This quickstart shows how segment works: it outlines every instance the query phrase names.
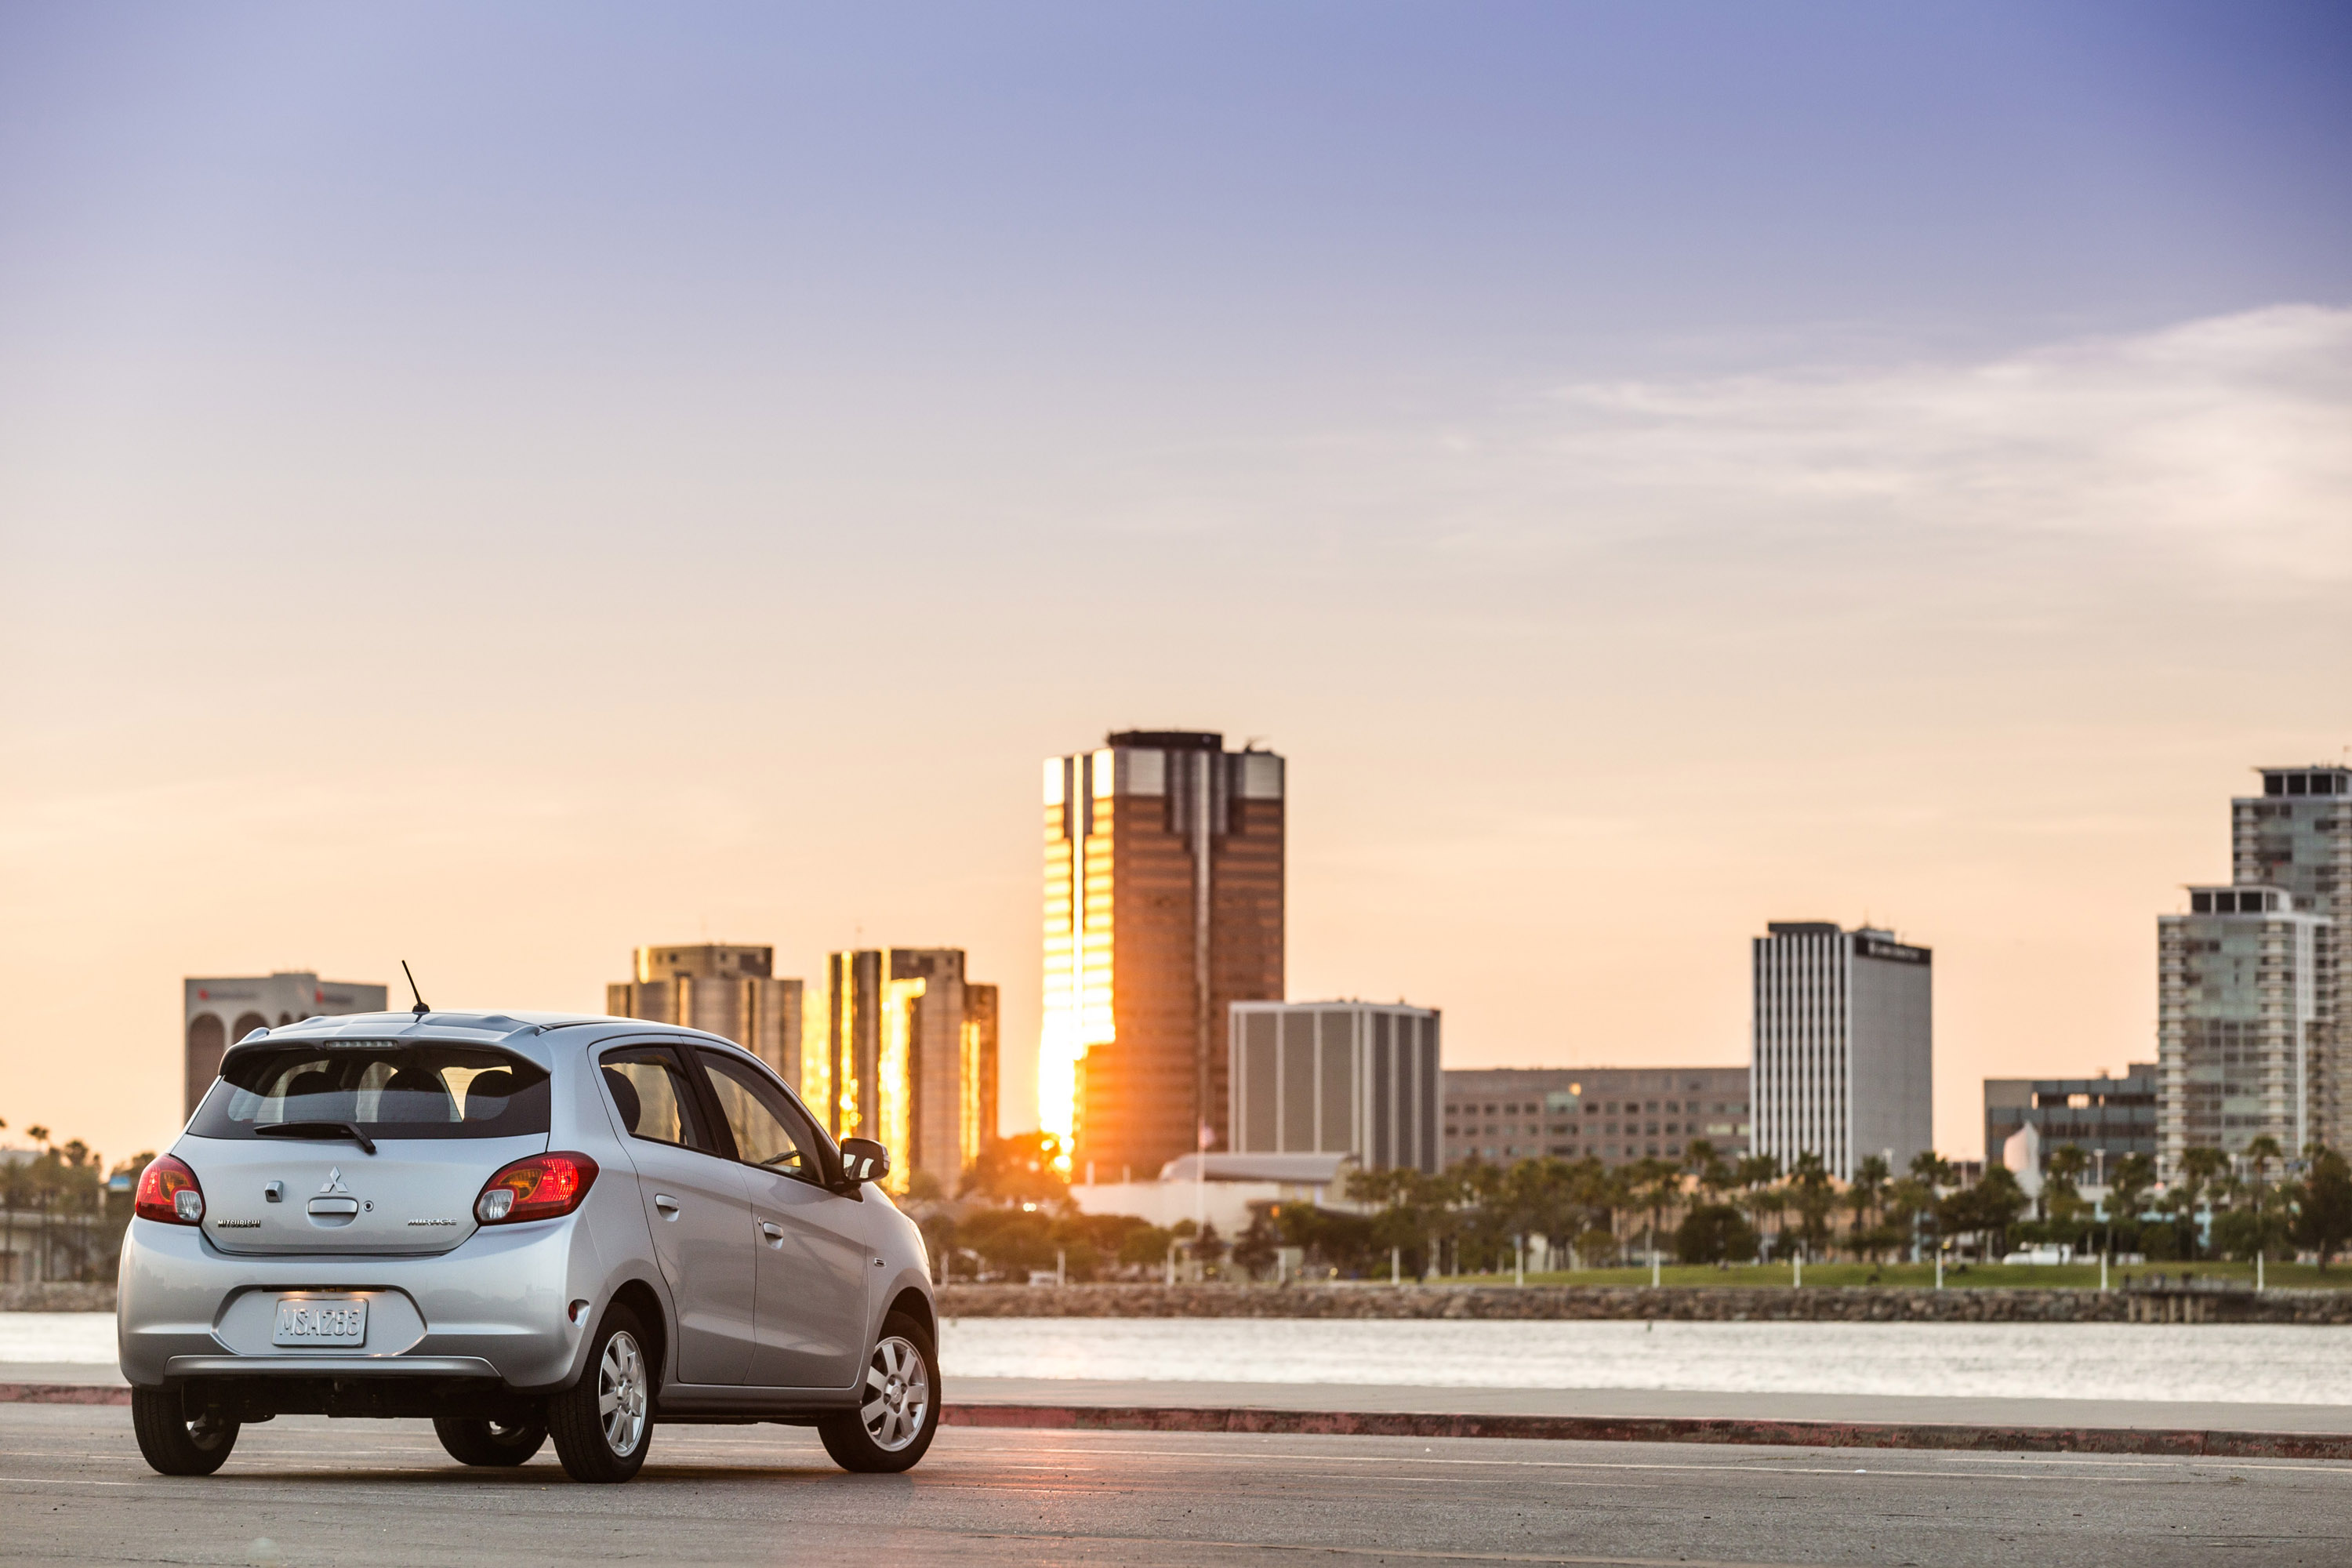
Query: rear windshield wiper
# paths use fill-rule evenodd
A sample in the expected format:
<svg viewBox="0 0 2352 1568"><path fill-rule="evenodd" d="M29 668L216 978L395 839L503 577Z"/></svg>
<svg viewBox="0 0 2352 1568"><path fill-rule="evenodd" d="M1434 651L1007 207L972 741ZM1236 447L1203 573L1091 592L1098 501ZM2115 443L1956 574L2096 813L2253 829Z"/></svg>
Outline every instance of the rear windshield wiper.
<svg viewBox="0 0 2352 1568"><path fill-rule="evenodd" d="M356 1143L371 1156L377 1152L375 1142L354 1124L347 1121L306 1121L256 1125L255 1136L264 1136L324 1140L332 1139L347 1139Z"/></svg>

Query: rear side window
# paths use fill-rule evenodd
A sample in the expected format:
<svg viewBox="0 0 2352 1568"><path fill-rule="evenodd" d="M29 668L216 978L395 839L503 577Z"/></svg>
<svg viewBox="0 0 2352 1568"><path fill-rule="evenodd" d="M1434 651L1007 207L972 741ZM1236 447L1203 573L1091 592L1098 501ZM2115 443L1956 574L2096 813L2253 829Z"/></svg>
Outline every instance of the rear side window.
<svg viewBox="0 0 2352 1568"><path fill-rule="evenodd" d="M677 1057L664 1047L637 1047L608 1051L601 1059L601 1076L625 1126L634 1137L716 1153L716 1143L702 1125L692 1091Z"/></svg>
<svg viewBox="0 0 2352 1568"><path fill-rule="evenodd" d="M374 1139L497 1138L548 1133L550 1126L548 1076L541 1068L498 1052L469 1046L396 1042L339 1042L332 1046L296 1045L240 1054L229 1061L191 1124L195 1136L250 1139L259 1126L292 1122L348 1123Z"/></svg>

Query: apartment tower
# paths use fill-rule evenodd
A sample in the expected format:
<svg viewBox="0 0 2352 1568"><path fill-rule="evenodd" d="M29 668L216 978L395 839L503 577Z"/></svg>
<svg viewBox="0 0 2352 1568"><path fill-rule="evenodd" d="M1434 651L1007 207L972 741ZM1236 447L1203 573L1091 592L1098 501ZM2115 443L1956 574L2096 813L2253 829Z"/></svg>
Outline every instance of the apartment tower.
<svg viewBox="0 0 2352 1568"><path fill-rule="evenodd" d="M1228 1148L1227 1012L1233 1002L1278 1000L1284 992L1285 759L1265 750L1228 751L1217 732L1136 731L1112 733L1101 749L1046 760L1045 766L1044 1020L1040 1036L1040 1125L1072 1140L1071 1158L1107 1170L1158 1171L1166 1161L1205 1148Z"/></svg>
<svg viewBox="0 0 2352 1568"><path fill-rule="evenodd" d="M1790 1165L1805 1152L1819 1155L1834 1176L1850 1181L1859 1161L1878 1153L1899 1173L1916 1153L1932 1148L1932 954L1929 949L1898 942L1890 931L1870 928L1844 931L1832 922L1772 922L1766 937L1753 940L1754 1034L1750 1068L1755 1151Z"/></svg>
<svg viewBox="0 0 2352 1568"><path fill-rule="evenodd" d="M2294 896L2284 889L2237 885L2189 889L2189 912L2159 917L2158 1132L2160 1172L2169 1177L2188 1149L2202 1147L2240 1154L2255 1137L2271 1135L2290 1158L2318 1139L2328 1105L2325 1072L2331 1025L2317 960L2328 950L2332 923L2324 916L2296 909Z"/></svg>
<svg viewBox="0 0 2352 1568"><path fill-rule="evenodd" d="M2260 768L2263 794L2232 800L2232 882L2240 887L2274 888L2290 896L2293 910L2327 922L2313 935L2311 1005L2317 1028L2311 1045L2310 1137L2339 1150L2352 1149L2352 999L2345 979L2352 965L2352 766L2312 764Z"/></svg>
<svg viewBox="0 0 2352 1568"><path fill-rule="evenodd" d="M950 1193L997 1130L997 987L967 981L963 950L893 948L836 952L826 958L823 1015L813 1018L802 1086L803 1097L835 1137L863 1136L885 1143L904 1180L926 1173Z"/></svg>
<svg viewBox="0 0 2352 1568"><path fill-rule="evenodd" d="M606 985L606 1013L612 1016L663 1022L703 1030L731 1040L762 1059L790 1084L802 1082L803 981L773 977L773 950L771 946L701 943L641 947L634 951L633 979Z"/></svg>

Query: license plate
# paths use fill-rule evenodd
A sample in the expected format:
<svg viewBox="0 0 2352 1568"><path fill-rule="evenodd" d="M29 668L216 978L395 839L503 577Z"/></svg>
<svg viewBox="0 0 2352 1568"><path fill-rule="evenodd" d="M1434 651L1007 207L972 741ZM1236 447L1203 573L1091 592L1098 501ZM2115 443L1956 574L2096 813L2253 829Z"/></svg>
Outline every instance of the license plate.
<svg viewBox="0 0 2352 1568"><path fill-rule="evenodd" d="M363 1346L365 1336L366 1303L364 1298L344 1297L280 1298L277 1309L272 1342L277 1345L330 1345L348 1347Z"/></svg>

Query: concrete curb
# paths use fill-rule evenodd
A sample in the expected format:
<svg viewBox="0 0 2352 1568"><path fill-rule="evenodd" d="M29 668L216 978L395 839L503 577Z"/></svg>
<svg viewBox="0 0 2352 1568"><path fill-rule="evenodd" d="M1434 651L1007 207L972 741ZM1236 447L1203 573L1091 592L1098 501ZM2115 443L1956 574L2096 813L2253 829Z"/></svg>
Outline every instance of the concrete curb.
<svg viewBox="0 0 2352 1568"><path fill-rule="evenodd" d="M1628 1417L1281 1410L1249 1408L949 1404L941 1410L944 1424L980 1426L1102 1430L1493 1438L1654 1443L1748 1444L1800 1447L2088 1453L2352 1461L2352 1435L2139 1428L2016 1426L1683 1417Z"/></svg>
<svg viewBox="0 0 2352 1568"><path fill-rule="evenodd" d="M1282 1410L1249 1407L1110 1406L948 1403L940 1413L943 1425L1004 1428L1515 1439L2138 1455L2352 1462L2352 1434L2110 1427L2074 1427L1687 1417L1638 1417ZM128 1406L131 1389L114 1385L0 1383L0 1403Z"/></svg>
<svg viewBox="0 0 2352 1568"><path fill-rule="evenodd" d="M97 1405L129 1405L131 1391L127 1386L98 1384L0 1383L0 1403Z"/></svg>

